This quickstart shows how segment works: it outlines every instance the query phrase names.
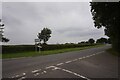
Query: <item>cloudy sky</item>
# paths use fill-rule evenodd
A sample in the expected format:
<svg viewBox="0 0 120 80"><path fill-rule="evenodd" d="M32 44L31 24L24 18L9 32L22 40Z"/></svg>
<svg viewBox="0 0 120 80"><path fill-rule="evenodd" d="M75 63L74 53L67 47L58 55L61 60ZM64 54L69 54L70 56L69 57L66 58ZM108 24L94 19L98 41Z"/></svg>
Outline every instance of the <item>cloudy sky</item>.
<svg viewBox="0 0 120 80"><path fill-rule="evenodd" d="M106 37L104 34L103 28L99 29L95 28L94 25L92 18L92 16L90 10L90 6L89 2L3 2L2 5L2 16L3 22L5 25L5 36L10 39L9 45L10 44L33 44L35 39L37 38L37 33L41 31L44 27L50 28L52 30L52 34L50 39L49 39L48 43L54 44L59 43L73 42L76 43L82 41L90 39L88 38L92 38L96 39L102 37Z"/></svg>

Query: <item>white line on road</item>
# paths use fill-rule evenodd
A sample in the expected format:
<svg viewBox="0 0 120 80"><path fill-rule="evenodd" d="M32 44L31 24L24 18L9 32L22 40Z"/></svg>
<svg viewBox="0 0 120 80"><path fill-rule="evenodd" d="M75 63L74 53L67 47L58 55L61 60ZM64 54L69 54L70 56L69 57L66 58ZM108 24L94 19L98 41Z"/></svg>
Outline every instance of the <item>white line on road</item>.
<svg viewBox="0 0 120 80"><path fill-rule="evenodd" d="M71 60L73 61L77 61L79 59L73 59L75 60Z"/></svg>
<svg viewBox="0 0 120 80"><path fill-rule="evenodd" d="M58 64L57 65L57 66L62 65L65 63L60 63Z"/></svg>
<svg viewBox="0 0 120 80"><path fill-rule="evenodd" d="M83 59L87 57L85 56L83 57L81 58Z"/></svg>
<svg viewBox="0 0 120 80"><path fill-rule="evenodd" d="M89 55L85 57L87 58L91 56L89 56Z"/></svg>
<svg viewBox="0 0 120 80"><path fill-rule="evenodd" d="M35 74L33 75L36 76L37 76L41 73L37 73Z"/></svg>
<svg viewBox="0 0 120 80"><path fill-rule="evenodd" d="M88 80L91 80L89 79L88 78L77 73L73 72L69 70L58 67L54 66L50 66L47 68L55 68L51 70L62 70L63 71L74 75Z"/></svg>
<svg viewBox="0 0 120 80"><path fill-rule="evenodd" d="M46 69L53 68L55 66L49 66L44 69Z"/></svg>
<svg viewBox="0 0 120 80"><path fill-rule="evenodd" d="M83 57L78 58L81 60L82 58Z"/></svg>
<svg viewBox="0 0 120 80"><path fill-rule="evenodd" d="M23 75L26 75L26 73L23 73Z"/></svg>
<svg viewBox="0 0 120 80"><path fill-rule="evenodd" d="M67 72L74 75L85 79L89 80L91 80L86 77L79 74L66 69L61 69L62 71Z"/></svg>
<svg viewBox="0 0 120 80"><path fill-rule="evenodd" d="M53 66L49 66L44 69L54 68L51 70L56 70L60 69L64 71L75 75L86 79L89 80L88 78L74 72L64 69L58 68L60 67ZM85 58L87 58L101 53L104 53L104 51L100 51L102 52L97 52L97 53L85 56L81 57L80 58L69 61L64 62L66 63L70 63L74 61L77 61L78 59L81 60ZM24 79L26 74L27 73L22 73L22 75L18 75L11 77L14 78L21 77L18 79ZM37 73L42 69L37 69L39 70L33 70L32 73L36 76L40 74L40 73ZM57 65L57 66L65 64L63 63L59 63L55 65ZM47 73L47 71L43 71L42 73L41 71L41 74Z"/></svg>
<svg viewBox="0 0 120 80"><path fill-rule="evenodd" d="M17 80L22 80L26 78L27 77L22 77L19 79Z"/></svg>
<svg viewBox="0 0 120 80"><path fill-rule="evenodd" d="M48 72L47 71L44 71L40 74L44 74Z"/></svg>
<svg viewBox="0 0 120 80"><path fill-rule="evenodd" d="M32 73L36 73L40 71L42 69L37 69L39 70L33 70Z"/></svg>
<svg viewBox="0 0 120 80"><path fill-rule="evenodd" d="M20 80L25 79L26 73L22 73L22 74L11 77L13 78L17 78L17 80Z"/></svg>
<svg viewBox="0 0 120 80"><path fill-rule="evenodd" d="M57 67L53 67L55 68L51 70L57 70L62 68Z"/></svg>
<svg viewBox="0 0 120 80"><path fill-rule="evenodd" d="M93 56L95 55L97 54L93 54Z"/></svg>
<svg viewBox="0 0 120 80"><path fill-rule="evenodd" d="M64 63L69 63L73 61L67 61Z"/></svg>

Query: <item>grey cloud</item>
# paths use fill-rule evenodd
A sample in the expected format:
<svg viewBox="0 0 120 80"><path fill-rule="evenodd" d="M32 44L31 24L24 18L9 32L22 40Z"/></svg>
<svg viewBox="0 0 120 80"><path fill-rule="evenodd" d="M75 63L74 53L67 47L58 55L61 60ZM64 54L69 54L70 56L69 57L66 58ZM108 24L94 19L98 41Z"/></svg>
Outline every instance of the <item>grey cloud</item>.
<svg viewBox="0 0 120 80"><path fill-rule="evenodd" d="M34 39L37 38L37 34L43 27L47 27L51 29L52 31L52 36L48 42L49 43L57 43L57 42L61 43L70 42L74 42L82 40L85 40L93 36L95 38L97 38L101 36L105 36L103 34L103 30L98 30L98 32L94 26L91 13L90 11L90 7L88 2L80 2L76 3L64 2L49 2L51 3L47 2L5 2L2 7L3 15L2 15L5 25L6 25L5 30L5 35L9 38L11 39L9 43L12 44L32 44L34 43Z"/></svg>
<svg viewBox="0 0 120 80"><path fill-rule="evenodd" d="M87 37L91 38L88 36L92 36L90 37L94 36L93 37L101 34L102 32L102 31L90 30L92 31L86 30L82 30L84 31L78 30L80 31L73 31L72 33L72 31L68 33L68 35L66 36L73 37Z"/></svg>

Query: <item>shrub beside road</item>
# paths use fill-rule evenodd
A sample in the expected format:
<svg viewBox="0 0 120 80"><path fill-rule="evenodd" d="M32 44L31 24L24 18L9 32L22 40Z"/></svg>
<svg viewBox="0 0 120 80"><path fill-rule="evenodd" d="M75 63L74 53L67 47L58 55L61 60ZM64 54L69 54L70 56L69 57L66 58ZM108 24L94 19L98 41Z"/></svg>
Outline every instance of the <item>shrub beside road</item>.
<svg viewBox="0 0 120 80"><path fill-rule="evenodd" d="M2 52L3 54L8 53L14 53L27 52L35 51L35 45L3 45L2 48ZM93 45L89 44L52 44L50 45L41 45L42 47L41 51L42 49L42 51L53 50L59 49L72 48L82 47L89 46L93 46L98 44L91 44Z"/></svg>
<svg viewBox="0 0 120 80"><path fill-rule="evenodd" d="M3 59L8 58L13 58L26 57L30 57L37 56L46 55L55 54L67 52L73 51L77 51L91 48L103 46L105 45L90 45L88 46L76 47L72 48L68 47L70 48L59 49L53 50L48 50L39 52L31 51L18 52L12 53L3 53L2 57Z"/></svg>

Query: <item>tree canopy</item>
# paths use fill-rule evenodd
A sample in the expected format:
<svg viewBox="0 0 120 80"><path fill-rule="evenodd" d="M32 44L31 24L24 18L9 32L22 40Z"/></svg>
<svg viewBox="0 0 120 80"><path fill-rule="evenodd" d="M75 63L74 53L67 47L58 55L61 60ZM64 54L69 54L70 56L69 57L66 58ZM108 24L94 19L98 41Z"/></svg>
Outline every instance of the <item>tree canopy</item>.
<svg viewBox="0 0 120 80"><path fill-rule="evenodd" d="M108 43L108 39L106 38L99 38L101 39L97 39L96 43L105 43L103 44Z"/></svg>
<svg viewBox="0 0 120 80"><path fill-rule="evenodd" d="M2 42L9 42L9 39L8 38L2 37Z"/></svg>
<svg viewBox="0 0 120 80"><path fill-rule="evenodd" d="M50 34L53 32L48 28L42 28L44 29L40 31L42 32L38 33L38 35L37 35L41 42L42 41L43 41L45 45L46 43L49 39L51 36Z"/></svg>
<svg viewBox="0 0 120 80"><path fill-rule="evenodd" d="M113 49L119 52L120 52L120 48L119 50L120 44L120 2L108 3L110 2L92 2L90 3L91 9L91 10L95 26L96 27L98 28L105 27L105 35L109 36L112 42L112 45Z"/></svg>
<svg viewBox="0 0 120 80"><path fill-rule="evenodd" d="M87 41L91 44L92 44L96 41L92 38L91 38Z"/></svg>

